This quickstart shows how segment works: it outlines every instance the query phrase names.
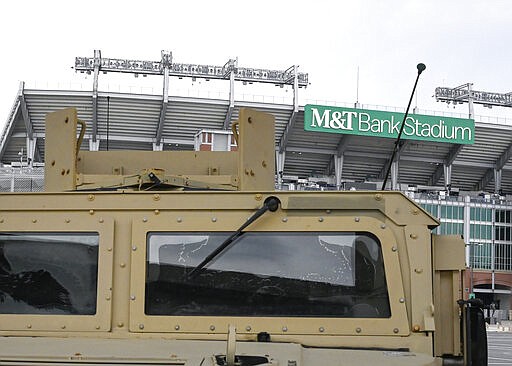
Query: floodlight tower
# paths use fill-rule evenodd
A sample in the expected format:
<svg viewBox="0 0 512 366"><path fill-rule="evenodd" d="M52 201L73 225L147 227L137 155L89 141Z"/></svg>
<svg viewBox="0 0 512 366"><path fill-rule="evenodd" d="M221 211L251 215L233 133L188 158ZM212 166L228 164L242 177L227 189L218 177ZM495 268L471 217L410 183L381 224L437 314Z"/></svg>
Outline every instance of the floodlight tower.
<svg viewBox="0 0 512 366"><path fill-rule="evenodd" d="M436 101L446 102L448 104L452 103L455 105L467 102L469 107L469 117L474 119L474 114L473 103L481 104L485 107L492 108L492 106L508 107L512 107L512 92L506 93L476 91L472 89L473 83L467 83L454 88L444 87L437 87L435 90L435 95Z"/></svg>

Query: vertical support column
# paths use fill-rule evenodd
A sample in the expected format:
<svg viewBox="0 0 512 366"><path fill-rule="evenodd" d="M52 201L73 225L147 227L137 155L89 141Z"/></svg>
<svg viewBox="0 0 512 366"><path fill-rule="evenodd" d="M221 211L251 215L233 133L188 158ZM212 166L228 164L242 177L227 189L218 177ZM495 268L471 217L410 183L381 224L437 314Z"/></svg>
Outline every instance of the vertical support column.
<svg viewBox="0 0 512 366"><path fill-rule="evenodd" d="M27 156L27 162L28 166L32 167L34 159L36 148L37 137L30 138L28 136L26 140Z"/></svg>
<svg viewBox="0 0 512 366"><path fill-rule="evenodd" d="M163 100L166 104L168 102L168 98L169 82L169 65L170 64L166 63L164 69L163 91Z"/></svg>
<svg viewBox="0 0 512 366"><path fill-rule="evenodd" d="M169 76L169 66L167 63L164 68L163 87L163 100L160 118L162 122L161 125L161 129L160 127L158 139L161 139L161 137L163 129L163 121L165 120L165 116L168 104Z"/></svg>
<svg viewBox="0 0 512 366"><path fill-rule="evenodd" d="M445 164L443 165L444 171L444 182L445 188L448 192L450 190L451 186L452 167L452 166L450 163L449 165Z"/></svg>
<svg viewBox="0 0 512 366"><path fill-rule="evenodd" d="M101 63L101 52L98 50L94 50L94 73L93 88L92 111L92 128L91 135L89 139L89 151L99 151L100 140L97 133L97 107L98 87L99 67Z"/></svg>
<svg viewBox="0 0 512 366"><path fill-rule="evenodd" d="M442 216L442 206L439 199L436 200L437 210L437 215L436 217L440 219ZM435 229L435 233L437 234L441 234L441 227L439 226Z"/></svg>
<svg viewBox="0 0 512 366"><path fill-rule="evenodd" d="M228 110L227 112L224 123L224 129L228 129L229 128L233 110L234 108L234 79L235 73L233 68L230 73L230 82L229 103Z"/></svg>
<svg viewBox="0 0 512 366"><path fill-rule="evenodd" d="M464 213L463 220L464 218L463 227L463 237L465 245L466 250L465 255L466 253L466 266L471 268L470 247L470 196L465 196L464 201Z"/></svg>
<svg viewBox="0 0 512 366"><path fill-rule="evenodd" d="M341 189L342 180L342 176L343 164L344 156L343 154L339 156L337 155L333 155L334 164L335 176L335 181L337 190Z"/></svg>
<svg viewBox="0 0 512 366"><path fill-rule="evenodd" d="M27 162L28 166L32 166L34 159L36 151L36 138L34 134L33 126L27 104L25 99L24 92L24 82L20 82L18 97L20 103L20 107L22 114L26 130L26 140Z"/></svg>
<svg viewBox="0 0 512 366"><path fill-rule="evenodd" d="M293 76L294 79L293 88L294 93L293 98L293 108L292 112L285 129L280 139L279 146L279 151L281 152L285 151L289 138L291 134L296 121L299 110L298 89L298 82L297 65L293 65L293 71L294 75Z"/></svg>
<svg viewBox="0 0 512 366"><path fill-rule="evenodd" d="M471 198L470 196L465 196L464 200L463 233L463 237L465 245L465 258L466 266L469 270L469 294L471 297L474 291L473 280L473 268L471 256L472 252L473 245L470 240L470 236L471 208L470 206Z"/></svg>
<svg viewBox="0 0 512 366"><path fill-rule="evenodd" d="M276 170L277 180L279 188L281 188L283 181L283 175L285 160L285 151L282 152L276 151Z"/></svg>
<svg viewBox="0 0 512 366"><path fill-rule="evenodd" d="M495 267L496 257L496 232L495 228L496 224L496 208L493 207L491 211L492 213L492 219L491 242L491 288L493 297L493 301L494 301L495 279L495 273L496 265Z"/></svg>
<svg viewBox="0 0 512 366"><path fill-rule="evenodd" d="M169 69L172 62L172 53L165 51L161 51L161 63L163 66L163 83L162 102L160 112L158 125L155 138L155 144L160 145L161 143L162 135L165 122L165 118L168 105L169 76Z"/></svg>
<svg viewBox="0 0 512 366"><path fill-rule="evenodd" d="M398 176L399 172L399 161L400 160L396 159L392 162L391 169L391 189L394 190L399 190Z"/></svg>
<svg viewBox="0 0 512 366"><path fill-rule="evenodd" d="M229 103L223 126L222 128L226 130L230 128L232 115L234 108L234 100L235 96L234 92L235 80L235 74L238 64L238 58L234 59L230 59L224 67L228 69L229 71L230 88L229 95Z"/></svg>
<svg viewBox="0 0 512 366"><path fill-rule="evenodd" d="M229 104L230 111L231 113L234 107L234 103L235 93L234 89L235 83L235 69L234 67L231 71L230 76L230 85ZM230 112L228 118L227 122L227 126L228 128L230 123L231 118L231 114Z"/></svg>
<svg viewBox="0 0 512 366"><path fill-rule="evenodd" d="M495 188L495 192L496 194L500 194L501 192L502 174L502 169L494 169L494 174Z"/></svg>
<svg viewBox="0 0 512 366"><path fill-rule="evenodd" d="M93 79L92 112L92 141L94 145L97 141L97 136L98 114L97 112L98 108L97 106L98 102L98 83L99 71L101 63L101 50L94 50L94 72Z"/></svg>
<svg viewBox="0 0 512 366"><path fill-rule="evenodd" d="M469 114L469 118L472 119L474 118L474 109L472 93L472 83L468 83L468 102Z"/></svg>
<svg viewBox="0 0 512 366"><path fill-rule="evenodd" d="M297 70L298 66L296 65L293 66L294 74L294 83L293 87L294 91L294 111L297 112L298 112L299 107L298 92L299 87L298 84L298 74Z"/></svg>

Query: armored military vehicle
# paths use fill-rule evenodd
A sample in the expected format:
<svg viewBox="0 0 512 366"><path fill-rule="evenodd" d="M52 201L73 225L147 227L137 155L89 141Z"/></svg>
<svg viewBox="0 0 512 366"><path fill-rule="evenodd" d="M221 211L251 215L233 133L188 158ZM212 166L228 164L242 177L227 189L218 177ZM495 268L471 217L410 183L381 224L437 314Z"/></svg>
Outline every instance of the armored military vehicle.
<svg viewBox="0 0 512 366"><path fill-rule="evenodd" d="M306 192L274 190L274 120L271 115L243 108L233 129L238 145L236 152L200 151L80 151L86 124L78 119L75 108L49 113L46 120L45 157L45 193L0 193L0 363L7 365L287 365L487 365L485 327L477 302L463 299L464 244L460 237L432 235L431 230L440 223L402 193L389 191Z"/></svg>

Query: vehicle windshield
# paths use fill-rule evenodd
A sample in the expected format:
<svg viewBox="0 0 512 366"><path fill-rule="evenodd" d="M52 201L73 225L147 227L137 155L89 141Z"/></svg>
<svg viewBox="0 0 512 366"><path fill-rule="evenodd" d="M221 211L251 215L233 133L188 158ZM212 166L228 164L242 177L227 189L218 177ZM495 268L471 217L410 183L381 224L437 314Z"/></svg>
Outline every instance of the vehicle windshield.
<svg viewBox="0 0 512 366"><path fill-rule="evenodd" d="M381 247L377 238L369 233L347 232L248 232L231 245L196 277L190 280L186 275L231 234L220 232L196 233L159 233L148 233L147 242L145 313L151 315L263 316L358 317L391 317Z"/></svg>

